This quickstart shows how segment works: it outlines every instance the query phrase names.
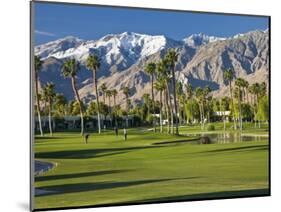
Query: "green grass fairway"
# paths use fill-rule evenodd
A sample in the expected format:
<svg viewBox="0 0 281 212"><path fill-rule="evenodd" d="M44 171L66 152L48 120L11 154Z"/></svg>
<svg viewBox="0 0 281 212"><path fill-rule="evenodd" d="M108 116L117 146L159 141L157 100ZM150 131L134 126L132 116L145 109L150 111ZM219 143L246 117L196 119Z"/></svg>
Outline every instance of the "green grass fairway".
<svg viewBox="0 0 281 212"><path fill-rule="evenodd" d="M181 136L162 135L149 132L144 129L129 129L128 134L128 141L123 141L122 130L117 142L112 132L106 132L101 135L91 134L88 144L84 144L79 133L55 133L53 137L36 138L35 145L35 159L51 162L58 164L55 168L35 178L35 187L51 193L35 197L35 209L48 208L68 207L122 203L152 202L174 200L185 200L203 198L248 196L268 194L268 143L267 138L254 142L202 145L184 142L157 144L152 143L170 141L192 139Z"/></svg>

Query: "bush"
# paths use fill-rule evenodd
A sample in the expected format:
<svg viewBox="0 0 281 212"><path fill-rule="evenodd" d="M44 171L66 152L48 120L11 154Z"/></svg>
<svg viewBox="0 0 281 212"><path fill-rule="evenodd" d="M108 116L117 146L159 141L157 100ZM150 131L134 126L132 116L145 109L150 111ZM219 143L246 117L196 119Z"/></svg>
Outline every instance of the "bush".
<svg viewBox="0 0 281 212"><path fill-rule="evenodd" d="M200 144L211 144L212 143L210 138L206 136L204 136L200 138Z"/></svg>
<svg viewBox="0 0 281 212"><path fill-rule="evenodd" d="M214 131L215 130L215 126L213 125L208 125L207 128L208 131Z"/></svg>

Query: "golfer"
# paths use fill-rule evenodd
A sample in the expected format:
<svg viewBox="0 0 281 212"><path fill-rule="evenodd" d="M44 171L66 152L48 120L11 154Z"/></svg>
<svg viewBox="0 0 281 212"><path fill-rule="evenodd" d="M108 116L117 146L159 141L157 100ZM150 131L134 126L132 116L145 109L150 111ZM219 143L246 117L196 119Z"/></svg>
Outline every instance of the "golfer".
<svg viewBox="0 0 281 212"><path fill-rule="evenodd" d="M127 138L127 131L125 127L124 129L124 139L126 142Z"/></svg>
<svg viewBox="0 0 281 212"><path fill-rule="evenodd" d="M114 132L115 130L116 141L118 141L118 129L115 125Z"/></svg>

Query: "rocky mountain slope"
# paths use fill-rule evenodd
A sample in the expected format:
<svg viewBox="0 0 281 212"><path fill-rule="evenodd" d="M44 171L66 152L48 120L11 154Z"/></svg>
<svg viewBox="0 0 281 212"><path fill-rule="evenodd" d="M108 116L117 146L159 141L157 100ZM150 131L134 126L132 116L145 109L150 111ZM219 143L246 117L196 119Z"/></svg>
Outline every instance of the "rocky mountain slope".
<svg viewBox="0 0 281 212"><path fill-rule="evenodd" d="M69 79L64 79L61 73L61 66L66 59L71 58L76 58L81 64L81 69L78 75L79 93L84 101L88 102L95 98L93 94L92 83L92 73L85 68L85 61L89 54L94 53L98 54L101 59L101 67L98 73L98 84L106 83L108 89L114 89L120 90L127 85L130 89L131 98L134 103L141 101L144 93L150 92L150 86L149 78L144 71L144 65L149 61L158 62L169 48L175 48L179 54L178 62L176 66L176 78L184 83L190 82L193 86L202 86L209 85L214 91L215 95L220 96L226 92L226 86L223 76L223 71L229 68L233 69L235 73L235 77L243 77L249 80L250 83L268 80L269 68L269 58L268 31L253 31L228 38L223 38L205 35L201 33L189 36L181 41L176 41L162 35L156 36L147 35L130 32L125 32L121 34L110 34L105 36L98 40L93 40L87 41L77 38L71 36L44 44L35 47L35 54L40 56L44 60L42 72L40 74L40 79L43 84L51 81L55 83L57 92L64 93L68 99L72 99L73 95ZM120 91L117 98L117 103L124 104L124 95Z"/></svg>

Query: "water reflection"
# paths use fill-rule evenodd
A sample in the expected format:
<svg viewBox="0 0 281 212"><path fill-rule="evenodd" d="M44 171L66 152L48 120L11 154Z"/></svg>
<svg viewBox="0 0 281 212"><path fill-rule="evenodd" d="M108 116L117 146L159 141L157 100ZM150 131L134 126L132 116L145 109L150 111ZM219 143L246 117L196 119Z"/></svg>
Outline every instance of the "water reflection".
<svg viewBox="0 0 281 212"><path fill-rule="evenodd" d="M192 136L207 137L211 140L211 143L217 143L221 144L232 143L251 142L252 141L256 142L263 141L268 141L268 137L263 135L246 135L240 132L227 132L223 133L210 133L194 134L190 136Z"/></svg>

